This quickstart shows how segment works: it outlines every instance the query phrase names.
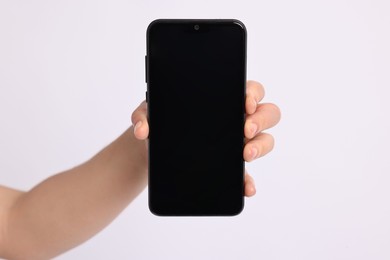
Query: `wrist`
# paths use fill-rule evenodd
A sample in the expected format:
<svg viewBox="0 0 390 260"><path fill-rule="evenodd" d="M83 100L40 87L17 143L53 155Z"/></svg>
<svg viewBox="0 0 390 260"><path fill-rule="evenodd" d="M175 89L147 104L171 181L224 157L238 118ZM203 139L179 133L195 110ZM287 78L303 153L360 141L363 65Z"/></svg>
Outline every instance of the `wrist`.
<svg viewBox="0 0 390 260"><path fill-rule="evenodd" d="M133 175L147 175L148 160L147 153L147 145L146 140L138 140L134 135L134 128L135 127L131 126L115 140L96 155L91 159L91 163L107 169L110 171Z"/></svg>

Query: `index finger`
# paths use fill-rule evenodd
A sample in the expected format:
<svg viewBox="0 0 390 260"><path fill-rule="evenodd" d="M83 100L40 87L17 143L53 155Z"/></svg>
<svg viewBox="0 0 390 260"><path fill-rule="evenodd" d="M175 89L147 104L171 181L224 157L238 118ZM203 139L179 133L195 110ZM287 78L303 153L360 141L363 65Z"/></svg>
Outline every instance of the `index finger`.
<svg viewBox="0 0 390 260"><path fill-rule="evenodd" d="M263 98L265 93L264 88L259 82L249 80L247 81L246 90L246 113L248 114L252 114L256 111L257 105Z"/></svg>

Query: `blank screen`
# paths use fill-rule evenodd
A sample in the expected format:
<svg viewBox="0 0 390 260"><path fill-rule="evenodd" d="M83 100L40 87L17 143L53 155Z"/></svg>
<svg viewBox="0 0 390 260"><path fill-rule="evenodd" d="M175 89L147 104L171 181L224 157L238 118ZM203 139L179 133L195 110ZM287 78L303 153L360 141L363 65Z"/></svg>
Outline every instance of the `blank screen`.
<svg viewBox="0 0 390 260"><path fill-rule="evenodd" d="M148 114L150 126L149 145L149 206L152 212L158 215L233 215L240 213L243 206L243 193L244 163L243 159L245 103L246 33L242 25L234 21L212 20L161 20L151 24L148 29L147 64L148 99Z"/></svg>

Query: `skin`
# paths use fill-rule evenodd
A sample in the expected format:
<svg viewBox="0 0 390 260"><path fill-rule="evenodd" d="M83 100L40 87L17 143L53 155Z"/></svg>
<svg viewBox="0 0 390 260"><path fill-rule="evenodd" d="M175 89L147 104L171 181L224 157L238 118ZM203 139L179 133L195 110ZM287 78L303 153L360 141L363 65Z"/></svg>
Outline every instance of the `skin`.
<svg viewBox="0 0 390 260"><path fill-rule="evenodd" d="M132 125L123 134L89 160L80 165L50 177L27 192L20 191L0 186L0 256L9 259L47 259L52 258L86 241L108 225L130 203L143 191L147 184L147 140L149 129L147 118L147 105L144 100L132 114ZM245 161L250 162L272 151L274 144L273 136L262 131L276 125L280 119L280 110L276 105L268 103L258 104L264 98L264 89L260 83L248 80L247 85L245 134L246 142L243 153ZM247 172L245 178L245 196L253 196L256 192L254 180Z"/></svg>

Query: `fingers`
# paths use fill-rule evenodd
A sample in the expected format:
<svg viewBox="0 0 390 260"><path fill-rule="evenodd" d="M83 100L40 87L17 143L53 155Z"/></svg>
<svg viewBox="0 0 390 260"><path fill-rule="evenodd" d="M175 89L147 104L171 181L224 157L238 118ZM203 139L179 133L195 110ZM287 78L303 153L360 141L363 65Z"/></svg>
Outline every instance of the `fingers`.
<svg viewBox="0 0 390 260"><path fill-rule="evenodd" d="M274 145L274 140L273 136L267 133L261 133L257 135L252 139L245 145L243 154L244 160L248 162L253 161L253 160L263 156L270 152L273 149Z"/></svg>
<svg viewBox="0 0 390 260"><path fill-rule="evenodd" d="M280 119L281 115L280 110L277 106L271 103L266 103L258 105L254 113L247 116L245 124L245 137L250 139L254 137L259 133L264 130L272 127L278 123Z"/></svg>
<svg viewBox="0 0 390 260"><path fill-rule="evenodd" d="M134 134L137 139L144 140L148 138L149 132L149 127L147 119L147 105L145 101L143 101L136 109L133 113L131 119L134 126Z"/></svg>
<svg viewBox="0 0 390 260"><path fill-rule="evenodd" d="M264 91L264 87L259 83L258 82L249 80L248 82L247 80L246 91L246 113L248 114L252 114L256 111L257 105L263 98L265 93Z"/></svg>
<svg viewBox="0 0 390 260"><path fill-rule="evenodd" d="M244 190L245 196L250 197L255 195L256 194L256 190L254 180L247 172L245 169L245 181L244 186L245 184Z"/></svg>

